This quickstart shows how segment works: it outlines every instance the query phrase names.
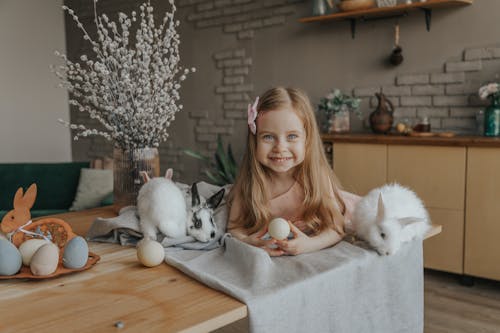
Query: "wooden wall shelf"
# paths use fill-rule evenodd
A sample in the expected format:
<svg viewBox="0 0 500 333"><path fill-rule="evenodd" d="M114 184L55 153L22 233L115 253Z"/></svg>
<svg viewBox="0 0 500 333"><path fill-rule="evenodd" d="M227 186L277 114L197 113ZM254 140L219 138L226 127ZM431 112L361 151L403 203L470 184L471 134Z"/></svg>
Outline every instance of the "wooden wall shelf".
<svg viewBox="0 0 500 333"><path fill-rule="evenodd" d="M378 7L362 10L355 11L337 12L329 14L317 16L306 17L299 19L299 22L304 23L321 22L325 21L344 20L349 20L351 23L351 28L353 39L355 35L355 28L356 20L362 20L362 21L387 17L402 16L407 16L409 11L420 10L424 11L425 15L427 30L430 30L430 26L432 9L437 8L444 8L469 5L473 4L473 0L428 0L425 2L415 2L411 4L401 4L389 7Z"/></svg>

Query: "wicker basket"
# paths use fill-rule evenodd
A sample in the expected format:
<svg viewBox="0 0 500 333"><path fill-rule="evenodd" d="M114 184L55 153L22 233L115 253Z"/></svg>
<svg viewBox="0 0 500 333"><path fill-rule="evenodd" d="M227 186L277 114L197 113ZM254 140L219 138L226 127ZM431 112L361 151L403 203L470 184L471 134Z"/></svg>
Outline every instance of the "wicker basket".
<svg viewBox="0 0 500 333"><path fill-rule="evenodd" d="M397 0L377 0L377 6L380 7L388 7L395 6L397 4Z"/></svg>

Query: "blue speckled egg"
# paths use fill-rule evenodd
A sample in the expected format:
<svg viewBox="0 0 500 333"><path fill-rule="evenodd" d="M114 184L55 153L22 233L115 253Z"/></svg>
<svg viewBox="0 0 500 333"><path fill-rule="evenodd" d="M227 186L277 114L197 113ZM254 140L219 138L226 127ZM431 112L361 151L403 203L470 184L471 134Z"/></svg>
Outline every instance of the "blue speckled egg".
<svg viewBox="0 0 500 333"><path fill-rule="evenodd" d="M13 275L17 273L20 269L22 265L22 258L20 253L18 249L11 243L5 239L0 239L0 275Z"/></svg>
<svg viewBox="0 0 500 333"><path fill-rule="evenodd" d="M64 267L71 269L76 269L84 267L87 262L88 258L89 250L88 245L84 238L78 236L73 238L66 244L63 256L63 260L62 262Z"/></svg>

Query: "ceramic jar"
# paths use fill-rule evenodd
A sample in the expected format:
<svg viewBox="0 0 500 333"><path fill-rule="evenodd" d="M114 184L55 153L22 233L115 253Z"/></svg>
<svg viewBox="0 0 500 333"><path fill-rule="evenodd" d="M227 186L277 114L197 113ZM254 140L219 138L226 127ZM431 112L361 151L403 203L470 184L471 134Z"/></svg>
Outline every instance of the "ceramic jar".
<svg viewBox="0 0 500 333"><path fill-rule="evenodd" d="M393 105L389 99L382 93L376 93L375 95L378 100L378 105L376 109L370 114L369 118L370 126L373 132L379 134L386 134L391 130L393 122L393 115L394 109Z"/></svg>

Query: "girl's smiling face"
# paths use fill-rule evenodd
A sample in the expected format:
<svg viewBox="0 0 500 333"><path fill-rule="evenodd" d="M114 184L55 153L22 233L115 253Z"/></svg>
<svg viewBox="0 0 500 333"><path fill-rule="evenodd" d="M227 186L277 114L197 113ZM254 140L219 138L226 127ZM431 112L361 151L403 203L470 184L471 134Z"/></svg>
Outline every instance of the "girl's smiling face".
<svg viewBox="0 0 500 333"><path fill-rule="evenodd" d="M289 108L267 111L260 114L257 118L257 128L256 139L257 143L256 156L258 161L273 172L278 174L285 173L291 173L299 165L304 161L306 136L304 126L300 118Z"/></svg>

